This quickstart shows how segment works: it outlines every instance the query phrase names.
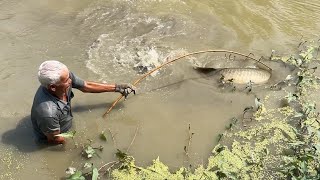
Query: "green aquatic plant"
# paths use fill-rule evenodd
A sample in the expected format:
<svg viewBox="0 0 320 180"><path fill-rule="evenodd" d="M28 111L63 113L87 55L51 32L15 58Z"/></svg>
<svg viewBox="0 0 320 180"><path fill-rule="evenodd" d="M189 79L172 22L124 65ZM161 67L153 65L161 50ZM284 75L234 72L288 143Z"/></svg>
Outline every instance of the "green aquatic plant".
<svg viewBox="0 0 320 180"><path fill-rule="evenodd" d="M68 180L85 180L85 178L82 173L81 171L76 171L70 175L67 179Z"/></svg>
<svg viewBox="0 0 320 180"><path fill-rule="evenodd" d="M100 137L101 140L106 141L107 141L107 137L104 131L102 131L99 137Z"/></svg>
<svg viewBox="0 0 320 180"><path fill-rule="evenodd" d="M87 146L86 147L83 151L83 154L88 158L92 158L94 154L95 156L96 152L93 147L92 147L89 145Z"/></svg>
<svg viewBox="0 0 320 180"><path fill-rule="evenodd" d="M99 174L97 168L93 168L92 173L92 180L97 180L99 176Z"/></svg>
<svg viewBox="0 0 320 180"><path fill-rule="evenodd" d="M290 148L293 152L284 156L285 165L283 165L281 171L288 177L294 179L320 179L320 131L318 126L315 128L307 124L303 124L301 129L299 129L299 135L297 141L290 142ZM306 117L306 121L310 120ZM319 122L316 122L318 125L319 126Z"/></svg>
<svg viewBox="0 0 320 180"><path fill-rule="evenodd" d="M86 169L92 168L90 169L92 170L86 173L83 173L82 171L75 169L77 168L71 167L67 168L66 173L67 174L70 176L65 179L68 180L87 180L85 179L97 180L99 177L99 173L97 168L93 167L93 164L86 163L84 166L85 170Z"/></svg>
<svg viewBox="0 0 320 180"><path fill-rule="evenodd" d="M309 44L308 45L303 47L297 55L282 56L276 55L273 54L270 58L271 60L276 61L281 61L285 63L286 64L295 66L299 68L304 68L312 61L316 61L318 60L317 57L319 49L319 47L317 44L317 42L309 42Z"/></svg>
<svg viewBox="0 0 320 180"><path fill-rule="evenodd" d="M69 132L63 133L55 135L56 136L67 138L72 138L73 139L76 133L76 131L71 131Z"/></svg>
<svg viewBox="0 0 320 180"><path fill-rule="evenodd" d="M284 174L286 178L295 179L320 179L320 155L319 151L320 147L320 134L319 130L320 126L318 119L319 114L316 110L316 104L308 100L308 96L312 90L318 89L319 87L317 80L320 79L314 75L316 67L308 68L308 62L317 61L314 54L319 52L319 47L310 45L304 50L299 53L299 57L302 62L297 73L296 92L298 93L288 95L287 98L296 102L295 108L299 111L292 118L299 118L299 122L297 125L296 131L297 139L289 143L289 153L285 154L282 158L284 162L281 166L280 172Z"/></svg>

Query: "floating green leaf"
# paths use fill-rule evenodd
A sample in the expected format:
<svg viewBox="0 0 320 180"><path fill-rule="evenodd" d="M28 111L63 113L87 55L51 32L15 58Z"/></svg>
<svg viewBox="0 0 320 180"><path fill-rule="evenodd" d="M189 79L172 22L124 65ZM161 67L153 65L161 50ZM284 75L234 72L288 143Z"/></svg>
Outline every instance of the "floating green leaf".
<svg viewBox="0 0 320 180"><path fill-rule="evenodd" d="M87 158L92 158L94 154L96 154L95 150L89 145L84 149L84 152Z"/></svg>
<svg viewBox="0 0 320 180"><path fill-rule="evenodd" d="M302 117L304 115L301 113L297 113L293 116L296 117Z"/></svg>
<svg viewBox="0 0 320 180"><path fill-rule="evenodd" d="M259 97L258 99L256 96L255 101L255 105L257 109L260 109L262 106L262 104Z"/></svg>
<svg viewBox="0 0 320 180"><path fill-rule="evenodd" d="M76 133L76 131L71 131L69 132L63 133L55 135L56 136L67 138L74 138L74 137Z"/></svg>
<svg viewBox="0 0 320 180"><path fill-rule="evenodd" d="M287 96L284 97L287 99L288 103L292 102L293 101L297 100L298 96L295 94L293 94L289 92Z"/></svg>
<svg viewBox="0 0 320 180"><path fill-rule="evenodd" d="M97 180L99 175L97 168L93 168L92 173L92 180Z"/></svg>
<svg viewBox="0 0 320 180"><path fill-rule="evenodd" d="M307 50L302 52L299 54L304 60L308 61L312 59L313 57L313 53L315 49L315 47L313 46L308 46L308 49Z"/></svg>
<svg viewBox="0 0 320 180"><path fill-rule="evenodd" d="M76 172L67 178L66 180L85 180L85 178L86 177L82 176L82 172L80 171L76 171Z"/></svg>
<svg viewBox="0 0 320 180"><path fill-rule="evenodd" d="M100 135L100 139L105 140L103 141L107 141L107 138L104 131L102 131Z"/></svg>
<svg viewBox="0 0 320 180"><path fill-rule="evenodd" d="M86 162L83 167L86 169L88 169L92 167L94 165L92 163L88 163Z"/></svg>
<svg viewBox="0 0 320 180"><path fill-rule="evenodd" d="M71 175L75 174L76 170L77 172L76 168L72 167L68 167L65 172L67 173L65 174Z"/></svg>
<svg viewBox="0 0 320 180"><path fill-rule="evenodd" d="M297 146L304 145L306 143L304 142L300 141L296 141L292 143L288 143L293 146Z"/></svg>

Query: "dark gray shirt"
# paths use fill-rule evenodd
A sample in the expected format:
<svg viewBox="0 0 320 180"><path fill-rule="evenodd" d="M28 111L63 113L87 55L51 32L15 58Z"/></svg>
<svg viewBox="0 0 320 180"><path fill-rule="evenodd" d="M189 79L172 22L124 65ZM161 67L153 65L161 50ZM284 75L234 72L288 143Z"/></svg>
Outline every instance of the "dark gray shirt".
<svg viewBox="0 0 320 180"><path fill-rule="evenodd" d="M62 133L67 132L71 128L73 116L71 110L71 100L74 96L72 91L72 87L78 89L84 87L84 81L72 73L70 71L70 77L72 81L72 84L67 94L67 102L63 101L52 95L49 92L45 87L41 86L38 89L35 95L31 111L31 119L34 131L35 134L39 141L46 141L47 139L44 133L51 133L58 130Z"/></svg>

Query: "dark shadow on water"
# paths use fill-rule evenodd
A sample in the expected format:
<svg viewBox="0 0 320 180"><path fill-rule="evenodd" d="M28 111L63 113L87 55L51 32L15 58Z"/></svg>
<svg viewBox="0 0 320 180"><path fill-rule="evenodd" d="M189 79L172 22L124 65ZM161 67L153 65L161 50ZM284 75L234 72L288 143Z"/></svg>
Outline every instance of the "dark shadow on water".
<svg viewBox="0 0 320 180"><path fill-rule="evenodd" d="M17 124L16 128L6 131L2 136L1 141L5 144L12 145L16 147L19 151L26 152L31 152L39 150L45 147L45 146L46 145L37 143L34 135L31 121L30 116L27 116L20 120Z"/></svg>

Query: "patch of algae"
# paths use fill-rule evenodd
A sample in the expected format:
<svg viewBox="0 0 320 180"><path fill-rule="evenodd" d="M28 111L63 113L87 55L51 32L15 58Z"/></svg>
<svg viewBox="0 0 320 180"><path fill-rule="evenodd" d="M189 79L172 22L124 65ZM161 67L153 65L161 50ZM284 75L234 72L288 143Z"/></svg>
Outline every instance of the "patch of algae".
<svg viewBox="0 0 320 180"><path fill-rule="evenodd" d="M279 164L281 160L281 154L287 147L287 143L297 139L295 129L288 123L286 118L279 118L279 116L291 116L295 114L294 110L288 107L273 109L264 109L260 112L258 124L250 128L228 133L228 138L232 139L232 144L230 148L226 146L218 145L212 151L213 155L209 157L207 167L200 166L193 172L183 167L173 173L170 172L168 167L157 158L151 166L144 168L122 169L124 170L117 169L112 172L112 178L117 180L128 179L138 180L143 179L156 179L181 180L185 179L189 180L198 179L217 179L221 178L232 179L266 179L283 178L282 174L272 169L274 165Z"/></svg>
<svg viewBox="0 0 320 180"><path fill-rule="evenodd" d="M319 120L315 117L311 117L313 118L308 118L304 121L304 125L307 126L309 126L315 129L320 129L320 125Z"/></svg>
<svg viewBox="0 0 320 180"><path fill-rule="evenodd" d="M234 135L248 140L252 140L254 138L256 139L260 137L264 137L264 139L268 137L270 143L271 142L276 142L281 139L286 140L285 136L289 136L291 139L295 139L296 135L294 129L291 125L286 122L284 122L277 118L278 119L274 119L270 122L261 124L261 125L256 127L241 131L235 133ZM282 133L275 134L275 132L281 130Z"/></svg>
<svg viewBox="0 0 320 180"><path fill-rule="evenodd" d="M264 105L261 105L260 109L255 113L254 114L254 118L256 121L260 121L266 118L266 116L270 115L272 114L269 114ZM270 116L269 118L271 118Z"/></svg>
<svg viewBox="0 0 320 180"><path fill-rule="evenodd" d="M132 180L153 179L181 180L190 179L190 180L197 179L202 179L200 178L207 179L218 179L218 177L213 173L207 170L202 166L200 166L192 173L185 168L184 167L180 168L177 172L173 173L170 172L168 167L160 161L158 156L157 160L153 160L153 164L152 165L145 168L137 167L130 170L126 169L117 169L112 172L112 179L121 180L129 179Z"/></svg>
<svg viewBox="0 0 320 180"><path fill-rule="evenodd" d="M310 95L310 90L315 90L320 88L318 82L316 81L320 79L316 76L315 76L313 72L309 71L299 71L298 74L298 76L303 77L300 82L298 87L300 95L307 97L309 93Z"/></svg>
<svg viewBox="0 0 320 180"><path fill-rule="evenodd" d="M296 114L296 112L293 107L288 106L284 106L286 107L278 108L277 111L283 115L284 115L284 117L288 118L289 117Z"/></svg>

